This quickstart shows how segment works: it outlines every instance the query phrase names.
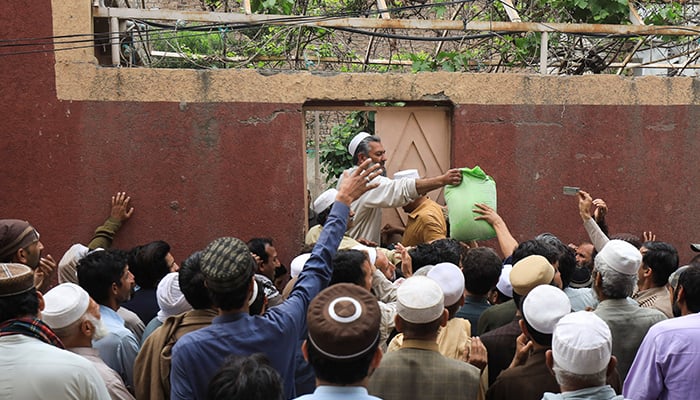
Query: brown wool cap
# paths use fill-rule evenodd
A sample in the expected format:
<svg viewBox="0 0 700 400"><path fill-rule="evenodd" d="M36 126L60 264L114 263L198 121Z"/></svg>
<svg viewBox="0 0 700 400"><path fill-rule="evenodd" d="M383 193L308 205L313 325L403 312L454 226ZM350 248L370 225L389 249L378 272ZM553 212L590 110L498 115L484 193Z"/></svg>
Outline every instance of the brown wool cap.
<svg viewBox="0 0 700 400"><path fill-rule="evenodd" d="M311 345L327 358L338 360L347 360L359 357L374 349L378 340L381 315L377 301L366 289L354 284L341 283L330 286L319 293L310 303L307 314L308 334L308 339Z"/></svg>
<svg viewBox="0 0 700 400"><path fill-rule="evenodd" d="M7 297L24 293L34 288L34 275L32 270L26 265L13 263L0 263L0 297Z"/></svg>
<svg viewBox="0 0 700 400"><path fill-rule="evenodd" d="M246 244L237 238L229 237L223 237L217 239L212 242L204 249L201 260L201 269L206 279L207 284L210 289L217 290L227 290L247 287L250 283L255 270L255 262Z"/></svg>
<svg viewBox="0 0 700 400"><path fill-rule="evenodd" d="M555 271L553 267L544 256L537 255L532 255L522 259L516 263L510 273L510 279L514 292L522 296L526 296L536 286L550 283L554 277Z"/></svg>
<svg viewBox="0 0 700 400"><path fill-rule="evenodd" d="M13 256L19 249L27 246L34 242L39 240L39 233L26 221L14 219L0 219L0 261L10 262Z"/></svg>

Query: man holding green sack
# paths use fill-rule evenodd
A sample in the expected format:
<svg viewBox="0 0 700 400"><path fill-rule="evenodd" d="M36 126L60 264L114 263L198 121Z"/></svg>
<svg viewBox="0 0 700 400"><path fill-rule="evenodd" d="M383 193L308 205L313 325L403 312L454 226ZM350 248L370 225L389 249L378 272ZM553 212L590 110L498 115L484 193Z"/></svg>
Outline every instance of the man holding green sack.
<svg viewBox="0 0 700 400"><path fill-rule="evenodd" d="M461 241L484 240L496 237L496 233L492 226L485 220L474 220L481 215L473 212L476 203L485 204L495 210L497 202L495 181L478 166L471 169L466 168L459 169L464 178L458 186L450 186L445 189L445 200L447 204L450 224L450 237Z"/></svg>
<svg viewBox="0 0 700 400"><path fill-rule="evenodd" d="M382 208L393 208L402 207L419 197L431 191L447 185L459 185L462 181L462 172L458 169L450 169L445 174L430 178L409 178L393 180L384 176L377 176L371 183L378 183L379 187L366 193L352 203L351 208L355 214L355 226L347 232L349 236L356 239L364 239L379 244L381 240L381 230ZM380 164L386 176L385 164L387 160L386 152L379 137L371 135L365 132L359 132L351 141L348 147L348 151L353 157L353 167L349 169L349 173L353 171L366 159L371 159L373 164ZM338 184L343 180L341 175Z"/></svg>

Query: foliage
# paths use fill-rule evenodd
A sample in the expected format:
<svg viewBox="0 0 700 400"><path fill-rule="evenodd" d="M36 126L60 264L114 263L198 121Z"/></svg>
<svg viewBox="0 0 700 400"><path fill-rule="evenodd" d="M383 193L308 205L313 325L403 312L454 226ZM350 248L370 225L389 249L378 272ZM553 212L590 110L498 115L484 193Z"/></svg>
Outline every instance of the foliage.
<svg viewBox="0 0 700 400"><path fill-rule="evenodd" d="M354 111L349 114L344 123L333 126L329 135L319 144L320 154L321 171L326 177L326 181L329 186L334 186L338 178L345 169L349 168L352 164L352 159L347 150L349 143L356 134L361 131L365 131L370 133L374 133L374 112Z"/></svg>
<svg viewBox="0 0 700 400"><path fill-rule="evenodd" d="M540 33L479 32L397 29L387 28L346 30L294 25L272 25L260 24L251 26L235 25L223 32L214 30L210 32L184 31L151 34L153 49L181 53L186 59L174 61L163 59L151 65L168 67L286 69L338 72L412 72L435 71L458 72L525 72L539 70ZM548 45L548 67L562 74L611 71L607 66L612 62L621 61L632 51L644 51L659 45L660 38L666 48L690 46L693 31L689 30L689 36L652 37L639 48L634 48L635 38L624 37L550 33ZM629 0L519 0L513 4L524 22L533 22L629 24ZM386 0L392 18L423 19L454 19L458 21L509 21L504 4L499 1L476 0L463 4L445 0L422 1ZM378 18L376 0L251 0L252 13L265 14ZM698 26L700 16L688 3L642 0L633 2L646 24ZM226 0L199 0L203 9L214 11L242 12L243 3ZM450 36L452 40L441 42L433 40L442 35ZM418 36L429 37L433 42L414 40Z"/></svg>

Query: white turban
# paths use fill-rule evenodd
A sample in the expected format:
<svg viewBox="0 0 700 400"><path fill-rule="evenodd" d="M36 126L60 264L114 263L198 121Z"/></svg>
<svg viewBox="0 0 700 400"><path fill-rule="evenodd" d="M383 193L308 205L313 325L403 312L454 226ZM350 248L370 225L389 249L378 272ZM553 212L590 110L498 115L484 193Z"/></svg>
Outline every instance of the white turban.
<svg viewBox="0 0 700 400"><path fill-rule="evenodd" d="M160 322L164 322L169 316L177 315L187 311L192 310L192 306L188 303L180 289L179 282L179 275L177 271L169 273L159 282L156 294L157 300L160 310L157 314L157 318Z"/></svg>

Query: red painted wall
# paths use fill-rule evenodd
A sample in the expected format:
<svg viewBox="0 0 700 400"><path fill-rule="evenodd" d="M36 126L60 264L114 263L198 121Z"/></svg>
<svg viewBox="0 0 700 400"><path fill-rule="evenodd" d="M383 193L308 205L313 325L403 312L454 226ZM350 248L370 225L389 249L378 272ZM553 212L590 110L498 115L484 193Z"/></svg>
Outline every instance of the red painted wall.
<svg viewBox="0 0 700 400"><path fill-rule="evenodd" d="M68 102L56 100L52 52L6 57L8 51L40 49L0 47L0 117L1 218L27 218L41 231L46 251L58 259L72 243L88 241L94 228L109 214L109 196L124 189L133 196L136 211L114 245L124 248L161 238L172 244L178 261L220 235L233 235L244 239L260 235L273 236L283 261L290 261L303 239L305 188L301 104L203 103ZM700 111L694 106L591 106L587 105L507 106L457 104L453 115L453 166L481 166L498 181L499 209L517 239L525 240L542 231L552 231L567 241L580 242L584 237L575 199L561 195L562 185L579 186L608 201L610 208L609 222L612 232L651 230L678 247L683 262L690 258L689 241L700 241L697 206L699 173L695 157L700 151L696 138ZM0 16L13 16L0 22L0 39L52 36L50 0L29 2L0 1Z"/></svg>
<svg viewBox="0 0 700 400"><path fill-rule="evenodd" d="M273 237L283 262L289 262L303 242L305 191L304 184L304 145L300 105L228 103L202 104L108 102L69 102L57 101L53 73L53 56L51 52L21 56L2 56L0 51L0 82L3 116L0 120L0 167L3 171L0 217L28 219L39 231L46 249L57 261L72 243L89 241L93 231L108 215L110 198L116 191L126 191L132 196L135 213L121 231L114 246L125 248L156 239L168 240L178 261L217 237L231 235L246 240L257 235ZM13 15L13 20L0 23L0 38L52 36L50 1L44 0L18 6L13 2L0 2L0 15Z"/></svg>
<svg viewBox="0 0 700 400"><path fill-rule="evenodd" d="M629 232L642 236L643 231L653 231L659 239L676 245L684 264L694 255L689 248L690 241L700 241L697 225L699 220L697 203L700 174L697 159L700 149L696 134L700 128L700 110L695 106L592 106L588 105L506 106L458 105L454 113L453 139L454 165L461 166L479 165L497 181L499 211L517 239L524 240L546 231L556 233L566 242L578 243L587 238L579 216L577 198L562 195L562 186L577 186L606 201L609 207L608 222L611 234Z"/></svg>

